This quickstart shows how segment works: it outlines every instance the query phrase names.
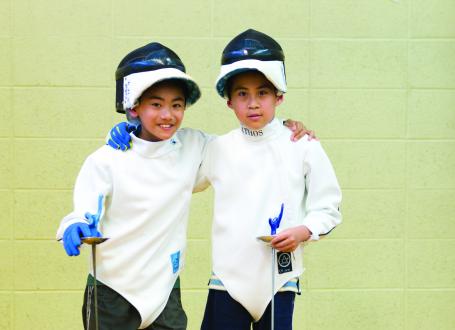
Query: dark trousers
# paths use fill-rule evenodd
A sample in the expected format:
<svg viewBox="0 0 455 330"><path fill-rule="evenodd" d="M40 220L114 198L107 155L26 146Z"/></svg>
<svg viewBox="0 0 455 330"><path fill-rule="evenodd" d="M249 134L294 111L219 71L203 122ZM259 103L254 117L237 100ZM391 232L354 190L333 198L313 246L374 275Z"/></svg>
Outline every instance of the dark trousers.
<svg viewBox="0 0 455 330"><path fill-rule="evenodd" d="M269 304L266 310L261 318L258 322L254 322L251 316L245 308L231 297L226 291L214 290L209 290L207 302L204 317L201 328L201 330L250 330L252 325L252 330L271 330L271 304ZM292 330L292 321L294 306L295 292L280 292L275 295L274 308L275 306L274 322L275 330Z"/></svg>
<svg viewBox="0 0 455 330"><path fill-rule="evenodd" d="M141 322L141 318L139 313L135 307L128 302L125 298L109 287L97 281L98 307L98 320L99 330L137 330ZM165 308L155 321L145 329L150 330L185 330L187 327L187 318L182 306L181 301L180 288L173 288ZM89 320L89 330L95 330L94 294L93 285L87 285L84 294L84 301L82 311L82 315L84 327L87 330L87 320ZM87 309L87 302L90 298L90 309Z"/></svg>

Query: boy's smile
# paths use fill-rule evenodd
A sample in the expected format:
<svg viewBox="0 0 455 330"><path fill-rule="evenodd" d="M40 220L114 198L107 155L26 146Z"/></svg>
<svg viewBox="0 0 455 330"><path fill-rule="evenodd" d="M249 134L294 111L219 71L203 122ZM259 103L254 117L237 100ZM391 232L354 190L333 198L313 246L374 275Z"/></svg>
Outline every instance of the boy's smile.
<svg viewBox="0 0 455 330"><path fill-rule="evenodd" d="M139 134L139 138L150 141L157 141L166 140L172 137L175 132L179 128L184 115L185 105L185 96L183 90L178 85L166 82L156 84L144 92L139 101L139 105L131 110L131 116L140 118L141 126L141 130Z"/></svg>
<svg viewBox="0 0 455 330"><path fill-rule="evenodd" d="M233 109L237 117L241 123L251 129L257 130L262 128L272 121L275 115L275 107L279 105L283 100L282 96L277 96L275 88L270 81L268 81L262 73L255 71L248 72L239 74L231 78L232 80L229 96L228 106Z"/></svg>

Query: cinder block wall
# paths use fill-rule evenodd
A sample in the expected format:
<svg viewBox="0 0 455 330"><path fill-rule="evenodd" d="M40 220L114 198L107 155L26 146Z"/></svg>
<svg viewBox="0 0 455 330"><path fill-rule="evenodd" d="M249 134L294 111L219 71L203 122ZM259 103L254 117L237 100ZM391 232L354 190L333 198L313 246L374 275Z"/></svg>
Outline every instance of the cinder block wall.
<svg viewBox="0 0 455 330"><path fill-rule="evenodd" d="M129 51L152 40L164 43L181 55L190 72L203 88L203 100L187 112L184 125L220 134L236 126L234 117L213 89L222 48L233 36L250 27L269 33L279 41L285 50L289 92L278 116L301 120L316 131L333 162L344 192L344 223L327 240L306 247L305 260L307 271L302 278L303 292L296 302L295 329L432 329L455 329L455 2L451 0L358 0L220 1L212 0L122 1L0 0L0 279L0 329L82 329L80 312L88 255L69 259L53 238L59 221L71 208L71 193L75 178L85 157L102 143L110 127L124 118L114 112L114 71L120 59ZM182 277L183 297L190 321L189 330L198 330L204 308L207 282L210 271L210 224L212 192L194 195L189 230L189 248L186 269Z"/></svg>

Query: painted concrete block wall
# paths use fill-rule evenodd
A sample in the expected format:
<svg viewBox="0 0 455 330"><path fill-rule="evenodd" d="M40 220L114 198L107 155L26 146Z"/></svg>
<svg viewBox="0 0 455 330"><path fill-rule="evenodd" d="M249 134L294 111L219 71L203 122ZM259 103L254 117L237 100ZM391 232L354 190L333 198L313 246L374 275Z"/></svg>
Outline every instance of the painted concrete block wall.
<svg viewBox="0 0 455 330"><path fill-rule="evenodd" d="M235 118L216 94L213 88L223 47L233 36L250 27L269 33L281 43L285 51L289 92L277 115L301 120L316 131L333 163L344 193L343 212L345 221L327 240L307 246L305 253L306 272L302 278L303 293L296 300L295 329L430 329L447 330L455 328L455 116L455 2L451 0L356 0L222 1L214 0L122 1L0 0L0 11L0 238L0 329L24 329L32 326L43 329L81 329L80 310L89 252L77 258L68 258L54 238L58 222L71 208L71 193L75 178L85 157L102 143L110 127L124 118L114 112L114 71L121 58L129 51L152 40L162 42L175 50L186 63L189 73L202 85L203 97L199 104L186 113L184 125L219 134L237 126ZM198 329L205 304L206 285L210 271L210 220L213 197L210 191L194 196L191 211L187 265L182 280L184 306L189 314L189 330Z"/></svg>

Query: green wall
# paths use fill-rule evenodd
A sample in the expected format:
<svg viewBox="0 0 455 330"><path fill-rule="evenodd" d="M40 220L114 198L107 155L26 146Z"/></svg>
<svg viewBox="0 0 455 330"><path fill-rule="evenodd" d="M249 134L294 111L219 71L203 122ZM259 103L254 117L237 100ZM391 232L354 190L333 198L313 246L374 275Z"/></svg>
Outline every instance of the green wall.
<svg viewBox="0 0 455 330"><path fill-rule="evenodd" d="M344 192L344 223L325 241L310 245L305 252L306 273L302 278L303 292L296 302L295 329L442 329L455 329L455 0L309 0L239 1L195 0L189 1L39 0L0 0L0 9L0 314L0 329L81 329L80 310L89 252L78 258L68 258L54 238L59 221L71 208L71 192L77 173L85 157L102 143L109 128L124 117L114 112L114 71L121 58L129 51L152 40L164 43L181 55L190 73L203 86L203 100L187 112L184 125L201 128L211 133L223 133L236 126L234 117L213 90L221 51L230 38L250 27L269 33L281 43L285 51L289 91L278 116L301 120L316 131L333 162ZM190 330L198 330L205 302L206 285L210 271L210 224L212 192L194 195L189 230L189 249L186 269L182 277L184 305L189 314Z"/></svg>

